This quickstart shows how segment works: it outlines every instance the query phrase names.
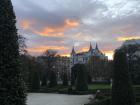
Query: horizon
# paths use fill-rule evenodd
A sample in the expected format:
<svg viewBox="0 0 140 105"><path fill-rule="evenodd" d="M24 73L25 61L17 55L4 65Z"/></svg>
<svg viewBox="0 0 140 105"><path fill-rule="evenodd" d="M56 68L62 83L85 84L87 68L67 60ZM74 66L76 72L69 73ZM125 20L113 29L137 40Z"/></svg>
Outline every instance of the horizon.
<svg viewBox="0 0 140 105"><path fill-rule="evenodd" d="M39 1L27 0L12 0L13 6L16 14L17 20L17 25L18 33L27 39L26 41L27 49L30 55L36 56L41 55L45 50L50 49L57 50L59 55L64 56L69 56L73 45L76 46L76 51L78 52L87 51L89 48L89 44L91 41L93 48L96 42L98 43L99 49L108 56L109 59L113 59L113 52L116 48L120 47L122 43L126 40L133 39L140 39L140 20L139 22L140 14L140 6L139 8L140 1L136 0L106 0L108 1L100 0L79 0L75 1L71 0L60 0L62 1L50 0L46 1L46 0Z"/></svg>

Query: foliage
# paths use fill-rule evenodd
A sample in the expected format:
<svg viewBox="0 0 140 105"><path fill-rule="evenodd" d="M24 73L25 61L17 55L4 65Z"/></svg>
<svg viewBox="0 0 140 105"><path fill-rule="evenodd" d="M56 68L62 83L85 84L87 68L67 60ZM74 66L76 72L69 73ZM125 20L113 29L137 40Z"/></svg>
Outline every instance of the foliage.
<svg viewBox="0 0 140 105"><path fill-rule="evenodd" d="M105 97L105 98L100 100L96 99L92 102L88 104L85 105L111 105L111 98L109 97Z"/></svg>
<svg viewBox="0 0 140 105"><path fill-rule="evenodd" d="M63 78L63 84L64 86L68 86L68 78L67 73L64 73L63 76L62 80Z"/></svg>
<svg viewBox="0 0 140 105"><path fill-rule="evenodd" d="M20 55L21 63L21 67L23 74L24 80L28 89L29 90L34 91L32 90L37 90L36 86L34 85L38 85L38 87L40 86L38 84L40 83L41 72L43 68L42 69L42 65L41 65L35 60L37 59L31 56L27 55L23 54L25 55Z"/></svg>
<svg viewBox="0 0 140 105"><path fill-rule="evenodd" d="M136 43L137 44L132 44L124 46L121 47L122 51L123 49L124 51L128 56L129 64L129 71L130 71L133 84L140 84L140 56L139 56L135 54L138 50L140 53L140 45Z"/></svg>
<svg viewBox="0 0 140 105"><path fill-rule="evenodd" d="M76 78L76 90L79 91L84 91L88 90L88 85L87 81L88 83L87 78L87 73L86 66L83 64L76 64L74 67L77 72L76 75L77 75Z"/></svg>
<svg viewBox="0 0 140 105"><path fill-rule="evenodd" d="M37 59L38 62L42 67L43 68L41 72L42 72L41 75L41 86L47 86L47 82L50 77L50 76L52 72L53 69L54 71L55 67L57 52L55 50L51 50L49 49L45 51L41 57L40 55Z"/></svg>
<svg viewBox="0 0 140 105"><path fill-rule="evenodd" d="M76 78L77 74L77 69L74 65L71 69L71 85L75 85Z"/></svg>
<svg viewBox="0 0 140 105"><path fill-rule="evenodd" d="M100 79L105 80L109 80L111 77L112 71L111 73L112 69L112 62L110 61L105 60L101 59L97 56L94 56L90 58L87 64L87 68L89 76L95 80L99 80Z"/></svg>
<svg viewBox="0 0 140 105"><path fill-rule="evenodd" d="M32 91L35 91L40 89L40 80L39 73L35 71L33 74L32 81Z"/></svg>
<svg viewBox="0 0 140 105"><path fill-rule="evenodd" d="M13 8L11 1L12 0L1 0L0 7L0 46L1 50L0 53L0 104L3 105L25 105L26 97L24 81L23 82L22 73L20 67L19 51L19 47L17 31L16 26L16 18L14 13Z"/></svg>
<svg viewBox="0 0 140 105"><path fill-rule="evenodd" d="M49 87L53 87L57 85L57 80L56 73L52 70L50 73L49 82L50 80Z"/></svg>
<svg viewBox="0 0 140 105"><path fill-rule="evenodd" d="M21 54L26 54L27 52L26 47L27 47L25 43L25 37L21 36L23 35L18 35L19 48L20 55Z"/></svg>
<svg viewBox="0 0 140 105"><path fill-rule="evenodd" d="M132 87L130 76L128 68L128 61L125 53L123 52L125 51L120 50L116 50L114 57L114 63L113 78L112 93L112 105L135 105L135 100Z"/></svg>

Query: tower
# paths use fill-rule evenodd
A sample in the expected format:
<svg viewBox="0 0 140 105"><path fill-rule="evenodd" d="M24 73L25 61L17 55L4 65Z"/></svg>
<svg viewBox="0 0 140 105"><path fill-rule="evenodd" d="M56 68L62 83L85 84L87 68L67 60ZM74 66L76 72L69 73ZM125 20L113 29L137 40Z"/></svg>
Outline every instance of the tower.
<svg viewBox="0 0 140 105"><path fill-rule="evenodd" d="M76 53L74 47L74 45L71 52L71 55L75 55Z"/></svg>
<svg viewBox="0 0 140 105"><path fill-rule="evenodd" d="M91 41L90 43L89 52L92 51L93 47L92 49Z"/></svg>
<svg viewBox="0 0 140 105"><path fill-rule="evenodd" d="M99 50L98 47L97 43L96 42L95 50Z"/></svg>

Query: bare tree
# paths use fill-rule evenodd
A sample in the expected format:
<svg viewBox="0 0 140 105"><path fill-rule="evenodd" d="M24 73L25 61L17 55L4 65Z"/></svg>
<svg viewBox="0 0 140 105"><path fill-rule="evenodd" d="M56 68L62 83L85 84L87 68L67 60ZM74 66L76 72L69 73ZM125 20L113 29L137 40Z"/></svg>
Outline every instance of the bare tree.
<svg viewBox="0 0 140 105"><path fill-rule="evenodd" d="M44 69L44 71L42 71L42 86L48 85L47 84L47 79L50 79L50 77L52 73L53 70L54 72L55 67L57 52L57 51L49 49L45 51L44 51L43 55L40 57L42 61L44 66L45 66Z"/></svg>

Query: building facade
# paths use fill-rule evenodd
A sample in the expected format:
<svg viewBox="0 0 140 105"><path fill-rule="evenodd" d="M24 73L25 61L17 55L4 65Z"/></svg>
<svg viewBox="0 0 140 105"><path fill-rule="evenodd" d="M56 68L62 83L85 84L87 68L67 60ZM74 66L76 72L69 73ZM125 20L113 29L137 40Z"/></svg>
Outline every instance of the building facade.
<svg viewBox="0 0 140 105"><path fill-rule="evenodd" d="M84 52L76 53L74 47L73 48L71 54L70 61L70 65L71 69L75 64L81 63L79 64L86 64L89 60L90 58L94 56L99 57L99 58L104 60L108 60L108 57L100 51L97 44L96 43L96 47L93 49L91 44L90 42L90 46L88 51L86 52Z"/></svg>

